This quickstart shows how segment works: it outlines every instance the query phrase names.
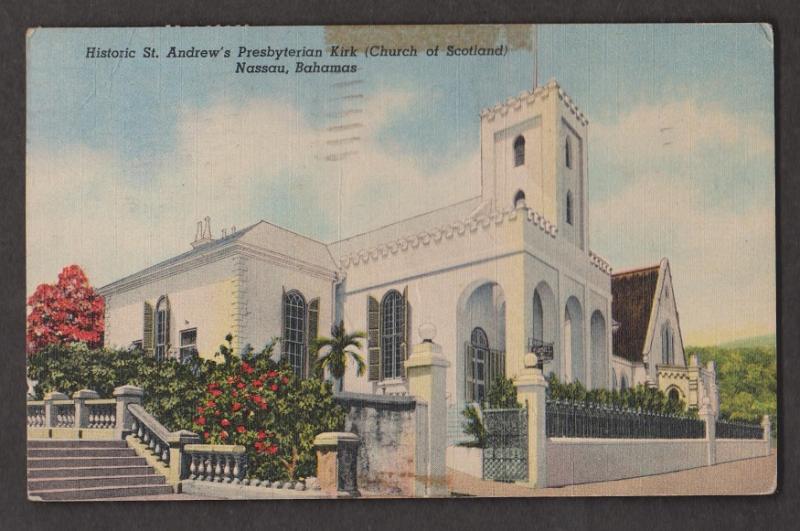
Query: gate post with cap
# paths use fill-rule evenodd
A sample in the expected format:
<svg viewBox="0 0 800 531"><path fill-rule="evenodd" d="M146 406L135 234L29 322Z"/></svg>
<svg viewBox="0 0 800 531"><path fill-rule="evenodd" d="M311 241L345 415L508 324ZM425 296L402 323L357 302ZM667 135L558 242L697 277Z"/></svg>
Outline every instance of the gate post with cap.
<svg viewBox="0 0 800 531"><path fill-rule="evenodd" d="M547 382L543 375L541 370L537 368L537 359L534 354L529 353L524 356L524 369L514 382L517 388L518 401L524 405L528 416L527 428L528 446L528 478L526 482L519 482L530 488L543 488L547 486L546 446L547 442L546 431L546 398Z"/></svg>

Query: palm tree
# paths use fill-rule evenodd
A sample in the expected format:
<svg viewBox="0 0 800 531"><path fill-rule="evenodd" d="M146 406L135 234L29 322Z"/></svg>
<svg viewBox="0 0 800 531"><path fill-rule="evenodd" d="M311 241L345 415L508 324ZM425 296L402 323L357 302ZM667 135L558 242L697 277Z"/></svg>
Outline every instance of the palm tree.
<svg viewBox="0 0 800 531"><path fill-rule="evenodd" d="M366 366L364 360L356 350L361 348L361 339L366 337L365 332L357 331L351 334L346 333L343 321L332 326L331 331L332 337L319 337L314 340L314 348L319 355L317 363L320 368L327 368L332 376L337 380L337 390L341 393L348 355L352 358L357 367L357 376L363 376Z"/></svg>

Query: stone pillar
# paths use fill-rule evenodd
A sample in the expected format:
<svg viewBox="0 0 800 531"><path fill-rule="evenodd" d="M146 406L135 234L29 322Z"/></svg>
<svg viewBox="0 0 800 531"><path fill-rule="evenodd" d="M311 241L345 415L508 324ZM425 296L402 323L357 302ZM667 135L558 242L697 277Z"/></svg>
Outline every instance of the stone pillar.
<svg viewBox="0 0 800 531"><path fill-rule="evenodd" d="M167 478L167 482L172 485L178 484L181 479L188 477L188 471L190 463L183 451L185 445L190 444L199 444L201 440L199 435L187 430L180 430L175 432L171 432L166 440L169 445L169 464Z"/></svg>
<svg viewBox="0 0 800 531"><path fill-rule="evenodd" d="M86 400L99 398L99 394L92 390L86 389L82 389L75 392L72 397L75 403L75 428L87 428L89 423L89 409L86 404Z"/></svg>
<svg viewBox="0 0 800 531"><path fill-rule="evenodd" d="M66 394L55 391L45 393L44 399L45 405L45 427L50 428L54 426L55 422L56 412L53 407L53 401L64 400L68 400L69 398Z"/></svg>
<svg viewBox="0 0 800 531"><path fill-rule="evenodd" d="M357 483L357 452L360 441L357 435L349 432L325 432L316 436L314 440L317 456L317 475L322 491L333 496L344 497L355 497L359 495Z"/></svg>
<svg viewBox="0 0 800 531"><path fill-rule="evenodd" d="M517 388L518 401L527 408L528 416L528 480L525 485L532 488L543 488L547 486L547 475L546 398L547 382L542 373L536 366L537 361L535 354L529 353L524 358L525 371L513 381Z"/></svg>
<svg viewBox="0 0 800 531"><path fill-rule="evenodd" d="M414 494L421 496L448 496L446 469L447 427L446 372L450 364L442 355L441 346L433 342L436 328L431 325L421 325L420 334L423 338L423 342L414 346L412 354L405 362L410 395L427 403L427 458L418 455L416 460L422 459L425 464L425 479L417 478Z"/></svg>
<svg viewBox="0 0 800 531"><path fill-rule="evenodd" d="M131 430L133 419L128 409L128 404L142 404L143 388L130 385L124 385L114 389L113 395L116 400L116 418L115 437L118 439L124 439L124 434Z"/></svg>
<svg viewBox="0 0 800 531"><path fill-rule="evenodd" d="M762 419L761 425L763 429L763 438L765 445L765 456L769 456L771 452L771 423L769 415L764 415Z"/></svg>
<svg viewBox="0 0 800 531"><path fill-rule="evenodd" d="M705 426L707 450L707 465L712 465L716 463L716 417L711 406L709 398L704 395L702 404L699 410L699 417L705 422Z"/></svg>

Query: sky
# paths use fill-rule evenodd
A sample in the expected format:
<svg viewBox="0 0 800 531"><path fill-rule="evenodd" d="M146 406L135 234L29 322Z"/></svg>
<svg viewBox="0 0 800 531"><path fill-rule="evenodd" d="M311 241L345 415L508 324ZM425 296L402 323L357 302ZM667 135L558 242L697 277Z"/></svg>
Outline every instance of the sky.
<svg viewBox="0 0 800 531"><path fill-rule="evenodd" d="M195 28L36 29L28 38L27 165L27 292L55 279L62 266L81 264L93 285L100 286L189 249L197 220L210 215L213 235L263 219L327 242L480 194L479 111L532 87L534 59L531 49L516 49L501 57L426 58L371 58L316 59L321 63L358 65L356 74L235 74L236 59L167 59L168 48L229 48L235 56L239 47L325 47L324 28ZM589 245L618 271L670 260L685 344L711 344L775 331L775 232L773 54L769 28L757 25L658 24L654 25L552 25L538 27L538 80L556 79L589 119ZM87 46L136 49L136 59L86 59ZM158 48L159 58L140 57L145 46ZM254 59L251 63L293 65L293 61ZM334 129L355 122L356 129Z"/></svg>

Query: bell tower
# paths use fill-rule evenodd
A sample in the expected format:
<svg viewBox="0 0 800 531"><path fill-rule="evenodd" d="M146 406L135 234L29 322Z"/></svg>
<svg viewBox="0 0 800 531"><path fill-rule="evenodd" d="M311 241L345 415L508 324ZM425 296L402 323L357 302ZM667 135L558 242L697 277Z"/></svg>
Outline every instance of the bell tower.
<svg viewBox="0 0 800 531"><path fill-rule="evenodd" d="M525 205L542 215L558 227L558 237L566 239L582 249L588 249L588 208L586 199L587 181L587 154L588 120L555 81L551 80L545 85L523 93L481 112L481 161L482 197L495 210L503 211Z"/></svg>

